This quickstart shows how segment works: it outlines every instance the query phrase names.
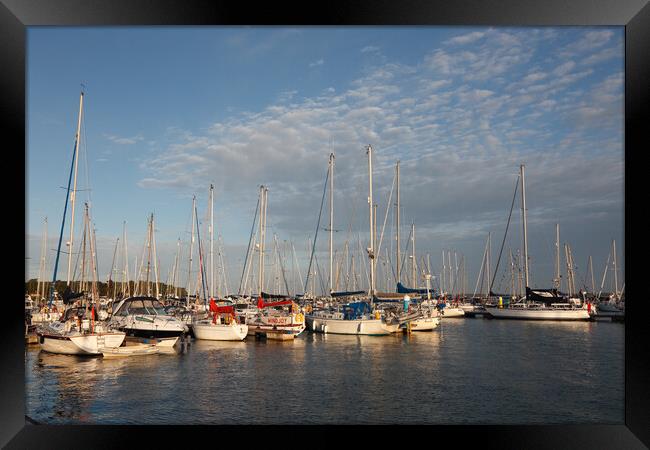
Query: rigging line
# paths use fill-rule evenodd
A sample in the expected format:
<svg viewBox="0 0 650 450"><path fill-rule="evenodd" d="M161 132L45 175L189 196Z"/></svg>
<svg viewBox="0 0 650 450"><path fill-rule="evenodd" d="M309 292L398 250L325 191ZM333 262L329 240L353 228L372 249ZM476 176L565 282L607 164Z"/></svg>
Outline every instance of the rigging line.
<svg viewBox="0 0 650 450"><path fill-rule="evenodd" d="M73 148L73 155L71 165L66 196L65 204L63 213L57 250L54 267L53 278L50 288L48 307L51 308L54 297L55 286L59 260L60 255L66 216L67 212L68 202L70 195L70 188L71 184L75 158L77 150L77 141L75 141ZM72 247L69 251L72 252Z"/></svg>
<svg viewBox="0 0 650 450"><path fill-rule="evenodd" d="M483 285L483 282L484 266L486 259L487 251L488 247L488 243L486 240L486 244L483 255L480 269L473 295L473 298L476 298L476 295L478 291L479 285L479 281L481 281L481 289Z"/></svg>
<svg viewBox="0 0 650 450"><path fill-rule="evenodd" d="M323 293L327 292L325 288L325 285L323 281L323 277L318 262L317 256L315 254L315 261L317 270L318 278L320 283L321 289Z"/></svg>
<svg viewBox="0 0 650 450"><path fill-rule="evenodd" d="M197 231L198 246L201 282L203 293L204 305L207 306L207 299L206 286L207 282L205 274L205 268L203 262L203 251L201 243L200 232L200 228L199 224L198 213L196 213L196 204L195 206L195 215Z"/></svg>
<svg viewBox="0 0 650 450"><path fill-rule="evenodd" d="M386 209L386 211L379 242L377 250L377 255L380 255L381 246L385 229L387 219L391 204L392 196L395 184L396 176L397 175L394 175L392 184Z"/></svg>
<svg viewBox="0 0 650 450"><path fill-rule="evenodd" d="M305 283L304 288L305 292L307 292L307 288L309 280L312 263L314 256L316 243L317 239L318 231L322 214L322 211L327 188L327 183L329 178L330 172L329 166L326 175L320 209L316 228L315 235L312 247L312 250Z"/></svg>
<svg viewBox="0 0 650 450"><path fill-rule="evenodd" d="M403 255L401 263L399 267L400 268L400 272L401 274L401 269L404 267L406 258L408 254L411 244L412 228L407 239L407 245L404 251L404 255Z"/></svg>
<svg viewBox="0 0 650 450"><path fill-rule="evenodd" d="M363 266L366 277L367 283L368 281L368 285L370 288L370 279L368 271L367 262L363 257L364 252L361 243L360 236L360 232L358 232L358 237L359 259L359 264Z"/></svg>
<svg viewBox="0 0 650 450"><path fill-rule="evenodd" d="M515 190L513 196L511 207L505 231L496 265L494 272L494 275L490 284L489 289L489 295L492 291L492 289L502 254L509 226L516 197L519 181L519 175L518 175L515 186ZM490 275L488 273L488 278Z"/></svg>
<svg viewBox="0 0 650 450"><path fill-rule="evenodd" d="M244 266L242 271L242 275L238 292L238 294L242 294L242 286L245 274L251 247L251 243L253 238L253 234L255 227L257 217L257 213L259 208L259 202L260 200L258 196L257 206L256 205L253 223L251 229L248 246L244 262Z"/></svg>

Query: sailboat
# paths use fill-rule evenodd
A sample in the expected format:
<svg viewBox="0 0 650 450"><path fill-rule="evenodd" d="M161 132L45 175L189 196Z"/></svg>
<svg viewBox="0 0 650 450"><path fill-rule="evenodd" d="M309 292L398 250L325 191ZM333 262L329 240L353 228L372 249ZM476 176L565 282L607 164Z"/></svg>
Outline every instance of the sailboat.
<svg viewBox="0 0 650 450"><path fill-rule="evenodd" d="M624 320L625 314L625 302L622 297L622 293L618 293L618 271L616 255L616 244L614 239L612 243L613 269L614 275L614 292L601 301L600 296L600 292L598 296L597 313L599 318L608 318L612 320ZM600 289L601 293L605 281L606 275L609 269L609 258L608 258Z"/></svg>
<svg viewBox="0 0 650 450"><path fill-rule="evenodd" d="M98 293L96 287L96 279L93 279L93 296L94 304L90 305L87 301L81 306L74 305L73 300L84 294L72 294L70 287L70 273L73 245L76 184L78 163L78 155L83 107L84 92L82 90L80 97L78 125L74 145L72 163L69 177L56 257L52 282L50 286L49 301L50 310L54 299L54 292L68 203L68 198L72 200L70 235L68 256L69 257L67 287L63 296L66 307L63 315L59 321L51 322L37 329L41 350L52 353L76 355L99 355L104 347L119 347L124 341L125 333L111 330L106 323L96 320ZM94 252L94 240L90 239L94 278L96 274ZM88 232L89 222L88 205L86 204L85 224L84 233ZM74 185L72 191L70 189L74 174Z"/></svg>
<svg viewBox="0 0 650 450"><path fill-rule="evenodd" d="M248 304L246 310L235 310L235 315L248 326L248 335L264 337L271 340L292 340L306 329L305 318L297 303L286 296L274 295L263 292L264 280L264 255L268 188L262 185L260 189L260 194L258 203L259 209L259 235L258 294L257 305ZM264 298L280 298L282 300L266 302Z"/></svg>
<svg viewBox="0 0 650 450"><path fill-rule="evenodd" d="M563 297L559 296L557 289L531 289L529 282L528 247L527 236L527 222L525 190L525 167L522 163L520 167L522 221L523 225L523 249L526 296L522 299L505 307L501 305L495 306L487 306L487 310L493 318L500 319L547 320L562 320L569 321L590 320L592 313L591 305L586 303L579 307L572 303L566 302Z"/></svg>
<svg viewBox="0 0 650 450"><path fill-rule="evenodd" d="M376 263L375 258L375 226L373 218L372 171L372 147L368 145L365 152L368 156L369 178L369 198L370 246L367 250L370 261L370 287L368 293L369 299L349 303L333 308L313 310L307 316L307 323L310 330L316 332L335 334L360 335L388 335L399 330L400 323L396 320L392 320L387 313L383 314L373 303L373 299L376 293L375 284ZM333 179L334 155L330 154L328 175L330 179L330 260L332 252L331 248L333 223ZM330 273L333 266L330 262ZM333 279L331 272L329 280ZM330 297L333 293L330 288Z"/></svg>
<svg viewBox="0 0 650 450"><path fill-rule="evenodd" d="M236 319L234 307L232 304L224 305L217 305L214 298L214 285L213 246L213 230L214 226L213 211L213 186L211 183L210 188L210 272L211 276L210 283L210 291L209 314L211 317L203 318L195 317L192 323L192 330L196 339L226 341L241 341L248 335L248 325L241 323ZM203 261L201 256L200 261L201 274L204 275L203 266ZM206 276L202 276L202 280L205 281ZM201 283L205 287L205 282Z"/></svg>

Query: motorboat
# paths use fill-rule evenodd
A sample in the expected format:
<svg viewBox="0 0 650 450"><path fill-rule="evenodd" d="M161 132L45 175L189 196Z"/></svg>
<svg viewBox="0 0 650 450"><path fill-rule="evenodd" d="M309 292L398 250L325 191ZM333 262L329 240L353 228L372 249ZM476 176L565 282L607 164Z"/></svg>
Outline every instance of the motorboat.
<svg viewBox="0 0 650 450"><path fill-rule="evenodd" d="M162 304L155 297L141 296L124 298L114 307L114 311L108 322L116 328L125 332L130 336L146 338L178 337L188 332L188 327L176 317L167 313Z"/></svg>

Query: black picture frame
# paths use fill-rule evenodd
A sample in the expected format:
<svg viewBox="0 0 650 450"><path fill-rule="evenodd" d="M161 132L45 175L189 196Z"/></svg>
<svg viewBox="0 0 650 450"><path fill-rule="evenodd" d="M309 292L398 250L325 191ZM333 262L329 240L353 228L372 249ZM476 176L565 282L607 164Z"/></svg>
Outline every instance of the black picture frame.
<svg viewBox="0 0 650 450"><path fill-rule="evenodd" d="M642 307L644 302L632 257L641 257L643 218L632 208L634 192L639 192L644 206L642 155L649 147L644 127L647 123L650 81L648 58L650 51L650 6L646 0L551 1L519 0L490 1L464 0L451 2L414 0L395 2L376 0L314 4L304 2L296 5L271 2L257 5L193 0L126 1L76 0L0 0L0 86L4 136L14 136L14 146L3 145L5 155L26 149L25 115L26 73L26 26L183 25L489 25L499 26L526 25L625 25L625 241L626 293L633 301L628 302L625 329L625 425L459 426L409 427L408 443L422 438L434 445L440 445L442 439L455 445L474 444L489 448L642 448L650 446L648 334ZM291 445L308 445L313 442L338 441L332 427L302 426L233 427L125 426L56 426L32 424L25 415L23 321L18 300L23 283L18 274L10 273L11 285L17 288L4 301L5 322L2 327L2 367L0 389L3 406L0 412L0 444L9 448L105 448L133 447L135 442L144 442L150 447L172 443L178 436L201 436L216 445L214 438L253 443L256 435L261 443L269 438L266 433L279 433L278 444L282 445L282 435L290 429ZM17 219L21 197L12 192L8 196L11 225L17 228L25 223ZM387 427L381 426L347 434L351 436L374 436L380 443L386 437ZM4 174L18 179L5 181L5 189L18 183L21 172L6 162ZM18 273L14 251L6 254L6 259Z"/></svg>

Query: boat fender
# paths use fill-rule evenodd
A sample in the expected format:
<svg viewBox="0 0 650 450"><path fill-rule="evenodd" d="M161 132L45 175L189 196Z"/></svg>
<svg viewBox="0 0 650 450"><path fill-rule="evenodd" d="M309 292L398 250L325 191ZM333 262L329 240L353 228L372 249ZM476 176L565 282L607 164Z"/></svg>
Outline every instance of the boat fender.
<svg viewBox="0 0 650 450"><path fill-rule="evenodd" d="M323 324L321 327L321 329L323 333L327 333L327 325Z"/></svg>

